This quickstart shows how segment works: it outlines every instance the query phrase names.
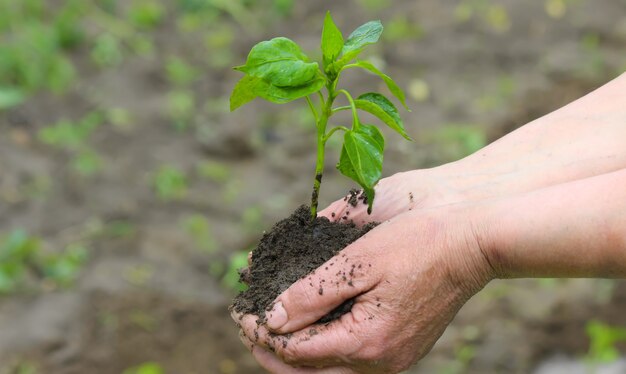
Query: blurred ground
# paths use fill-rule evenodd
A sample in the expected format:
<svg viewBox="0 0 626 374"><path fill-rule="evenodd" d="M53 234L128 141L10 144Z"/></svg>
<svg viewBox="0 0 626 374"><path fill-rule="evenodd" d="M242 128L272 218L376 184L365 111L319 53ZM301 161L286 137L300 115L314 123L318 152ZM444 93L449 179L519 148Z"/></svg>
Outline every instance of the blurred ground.
<svg viewBox="0 0 626 374"><path fill-rule="evenodd" d="M357 0L337 2L179 0L23 1L0 0L0 95L0 249L5 250L0 265L0 373L148 373L261 373L239 341L226 309L236 290L234 271L264 229L309 199L313 164L313 124L301 102L275 107L257 101L233 114L228 113L227 98L239 75L228 68L243 62L252 44L279 35L289 36L315 55L324 12L329 8L345 33L369 19L381 19L386 28L384 42L367 56L407 89L413 113L404 115L407 130L416 141L410 144L389 133L384 175L407 169L433 166L463 157L498 137L596 88L626 69L626 5L625 1L553 0L531 2L478 0L448 1ZM626 353L616 330L626 325L626 282L605 280L517 280L493 282L466 305L436 347L411 373L530 373L543 361L557 356L585 358L588 368ZM329 165L320 198L323 205L343 195L352 186ZM374 77L346 75L345 85L356 92L380 85Z"/></svg>

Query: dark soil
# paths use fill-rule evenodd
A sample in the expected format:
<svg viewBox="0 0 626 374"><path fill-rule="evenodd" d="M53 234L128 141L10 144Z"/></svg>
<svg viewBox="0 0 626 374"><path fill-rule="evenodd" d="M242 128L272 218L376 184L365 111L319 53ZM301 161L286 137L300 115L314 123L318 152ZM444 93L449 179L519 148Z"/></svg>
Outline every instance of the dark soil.
<svg viewBox="0 0 626 374"><path fill-rule="evenodd" d="M266 310L270 309L275 298L297 280L306 276L340 251L372 229L377 224L369 224L363 227L357 227L353 222L343 223L332 222L323 216L312 220L310 216L310 209L303 205L298 208L291 216L279 222L268 232L261 239L257 247L253 252L250 270L246 279L250 287L235 298L232 308L239 313L258 315L263 320ZM353 302L348 302L321 319L321 322L327 322L350 311ZM324 294L323 286L319 286L318 294Z"/></svg>
<svg viewBox="0 0 626 374"><path fill-rule="evenodd" d="M223 269L233 256L256 245L264 222L277 222L310 195L310 180L301 171L315 159L314 132L309 114L300 113L300 103L278 106L258 100L232 114L227 113L229 93L240 75L229 68L244 61L252 44L280 35L288 36L311 52L319 48L320 23L328 9L346 33L370 18L385 23L384 43L369 48L365 58L375 57L406 91L412 114L403 115L407 131L416 142L405 142L386 129L385 176L411 169L435 166L465 156L465 143L472 143L473 134L442 132L450 124L466 124L477 132L485 130L488 142L573 100L624 71L625 21L624 1L570 1L561 20L546 16L545 2L498 1L490 4L506 11L511 28L508 32L496 31L482 14L488 7L462 2L473 8L471 20L458 20L459 1L396 1L385 9L365 10L363 0L296 2L292 15L263 22L261 15L250 14L252 22L240 24L227 13L193 31L180 27L174 1L157 0L168 9L165 23L136 35L153 39L154 54L135 56L131 46L120 45L125 59L116 67L96 68L91 61L92 42L68 52L77 64L77 81L69 94L38 93L18 107L0 111L0 236L19 228L40 239L51 252L78 241L89 249L89 261L75 286L57 291L42 283L41 292L0 296L0 373L93 374L120 374L130 367L154 360L168 373L242 374L265 373L237 337L237 329L226 310L235 292L222 286ZM626 280L615 281L615 296L606 301L595 301L602 282L595 280L559 280L550 287L530 279L495 281L466 304L439 342L411 373L528 374L541 360L557 355L581 358L589 348L584 326L590 318L616 326L626 326ZM95 110L105 112L115 108L125 110L131 118L125 126L103 123L85 143L101 158L101 171L88 178L73 170L73 153L42 143L37 133L62 119L78 120ZM173 165L187 175L188 193L181 199L163 201L154 192L154 177L162 165ZM196 103L187 130L174 129L169 113L170 91L193 90ZM200 73L190 87L180 87L169 81L166 67L169 56L181 58ZM328 163L320 208L342 196L349 183ZM182 224L195 215L205 216L215 252L202 248ZM341 83L357 94L377 89L378 77L348 71ZM205 162L226 168L226 179L207 177L196 170ZM206 50L206 38L228 39L221 33L232 29L234 42ZM223 54L232 58L228 65L207 67L207 60ZM410 88L420 82L427 84L429 95L420 99ZM419 27L421 36L403 37L397 29ZM328 160L338 160L340 149L329 143ZM257 220L243 220L242 211L263 212ZM118 223L129 227L131 234L119 234ZM99 27L90 24L94 38L102 34ZM125 7L136 2L116 2ZM617 345L624 356L626 347Z"/></svg>
<svg viewBox="0 0 626 374"><path fill-rule="evenodd" d="M360 201L365 205L369 204L368 203L367 196L363 190L353 189L349 190L349 195L344 198L344 201L347 201L352 207L356 207Z"/></svg>

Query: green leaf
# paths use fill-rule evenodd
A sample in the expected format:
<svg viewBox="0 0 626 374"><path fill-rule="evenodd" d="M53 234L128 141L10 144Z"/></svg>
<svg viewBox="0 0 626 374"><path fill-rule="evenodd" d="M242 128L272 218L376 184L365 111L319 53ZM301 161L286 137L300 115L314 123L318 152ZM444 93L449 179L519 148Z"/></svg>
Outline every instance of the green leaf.
<svg viewBox="0 0 626 374"><path fill-rule="evenodd" d="M344 45L343 37L341 32L334 22L329 11L328 11L325 18L322 34L321 45L323 55L324 69L331 64L340 54Z"/></svg>
<svg viewBox="0 0 626 374"><path fill-rule="evenodd" d="M380 179L382 175L382 170L384 143L384 139L379 129L375 126L361 124L357 130L351 130L346 132L344 136L344 143L342 149L339 163L337 165L338 170L344 175L352 179L360 185L366 194L368 201L368 212L371 212L373 202L375 195L374 187Z"/></svg>
<svg viewBox="0 0 626 374"><path fill-rule="evenodd" d="M260 78L272 85L278 87L297 87L306 85L317 78L319 74L318 64L315 62L310 62L307 56L303 53L298 45L289 39L283 37L280 37L259 43L253 47L248 56L246 64L235 68L236 69L256 78Z"/></svg>
<svg viewBox="0 0 626 374"><path fill-rule="evenodd" d="M268 85L260 79L246 75L236 84L231 95L230 100L230 110L231 112L253 100L258 96L259 86L264 85L262 86Z"/></svg>
<svg viewBox="0 0 626 374"><path fill-rule="evenodd" d="M381 21L370 21L360 26L355 30L351 34L346 41L342 49L342 56L341 60L345 64L357 56L362 50L366 46L377 42L383 31L383 27Z"/></svg>
<svg viewBox="0 0 626 374"><path fill-rule="evenodd" d="M391 101L390 101L383 95L376 93L367 93L360 96L354 101L357 108L368 112L375 116L401 135L408 140L412 140L404 130L403 122L396 108Z"/></svg>
<svg viewBox="0 0 626 374"><path fill-rule="evenodd" d="M385 141L384 137L382 133L377 126L365 124L360 124L359 128L357 132L370 136L377 143L381 150L381 154L385 146ZM381 161L382 164L382 158Z"/></svg>
<svg viewBox="0 0 626 374"><path fill-rule="evenodd" d="M251 101L257 97L260 97L271 102L282 104L310 95L320 90L324 86L325 80L320 77L309 82L305 85L296 87L278 87L273 85L262 79L249 76L246 76L237 83L230 98L230 110L233 111L243 105Z"/></svg>
<svg viewBox="0 0 626 374"><path fill-rule="evenodd" d="M289 102L309 95L319 91L324 86L325 82L323 78L319 77L305 85L296 87L279 87L269 84L261 89L259 88L258 95L264 99L274 103L281 104Z"/></svg>
<svg viewBox="0 0 626 374"><path fill-rule="evenodd" d="M357 61L354 66L362 68L375 74L379 76L386 84L391 93L397 98L408 111L411 111L406 104L406 99L405 95L403 91L390 77L383 73L371 63L367 61Z"/></svg>

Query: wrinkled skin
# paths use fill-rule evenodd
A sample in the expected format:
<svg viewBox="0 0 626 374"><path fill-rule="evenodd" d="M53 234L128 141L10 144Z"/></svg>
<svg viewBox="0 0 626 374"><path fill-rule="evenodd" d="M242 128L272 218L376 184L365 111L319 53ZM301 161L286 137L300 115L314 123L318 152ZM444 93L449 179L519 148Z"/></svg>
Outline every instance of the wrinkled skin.
<svg viewBox="0 0 626 374"><path fill-rule="evenodd" d="M524 126L462 160L432 169L400 173L378 182L372 216L368 216L364 205L350 206L341 198L319 214L337 219L350 210L350 218L358 224L373 221L384 222L315 271L315 275L296 283L279 296L266 324L257 326L255 315L232 315L240 327L242 340L262 366L274 373L394 373L405 369L426 354L465 301L494 277L528 276L597 276L626 277L623 229L626 191L614 187L626 184L626 105L626 73L581 99ZM325 326L312 325L318 318L353 296L356 301L351 312ZM489 201L507 196L507 200L495 201L490 219L485 220L485 206L468 202ZM355 269L349 280L336 279L339 265L346 274ZM328 291L320 295L315 291L321 282Z"/></svg>
<svg viewBox="0 0 626 374"><path fill-rule="evenodd" d="M376 187L376 196L371 214L367 214L367 205L359 201L355 208L345 199L340 199L332 203L318 214L332 220L339 221L348 211L350 220L360 226L369 222L383 222L403 213L416 209L428 208L466 200L463 192L466 181L461 179L453 180L444 174L443 170L437 169L425 169L402 172L381 180Z"/></svg>
<svg viewBox="0 0 626 374"><path fill-rule="evenodd" d="M348 215L351 221L360 226L364 225L370 222L383 222L403 213L418 209L433 207L473 199L465 192L471 184L482 183L473 177L453 176L444 168L435 168L431 169L415 170L399 173L381 180L375 188L376 196L372 213L368 214L366 205L360 201L353 207L348 201L349 195L334 202L317 214L333 221L341 221L341 217ZM248 277L246 268L241 271L244 280ZM250 264L251 258L251 252L248 259Z"/></svg>
<svg viewBox="0 0 626 374"><path fill-rule="evenodd" d="M389 201L389 206L397 206L404 211L372 230L319 268L314 274L294 284L276 299L290 317L289 321L282 326L276 310L268 312L268 325L257 325L257 317L252 315L232 315L242 329L241 339L262 366L271 372L280 373L393 373L405 370L428 352L465 301L484 286L491 278L491 270L481 251L465 212L430 210L412 210L414 205L404 206L399 201ZM355 302L351 312L326 325L312 325L317 320L345 300L355 297ZM365 206L347 206L341 199L320 214L350 209L353 217L366 217ZM386 186L402 187L395 183L381 183L378 198L384 203L387 196L397 196L399 192L385 193ZM380 219L392 214L390 210L382 210L373 218ZM326 291L321 295L317 292L321 284Z"/></svg>

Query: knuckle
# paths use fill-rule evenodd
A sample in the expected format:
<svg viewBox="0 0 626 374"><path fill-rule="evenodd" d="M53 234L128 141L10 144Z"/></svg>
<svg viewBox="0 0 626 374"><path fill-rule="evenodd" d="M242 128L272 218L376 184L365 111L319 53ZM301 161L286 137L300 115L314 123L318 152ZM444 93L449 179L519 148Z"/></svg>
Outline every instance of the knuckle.
<svg viewBox="0 0 626 374"><path fill-rule="evenodd" d="M286 344L282 344L277 347L277 353L282 360L287 364L292 365L298 364L305 357L303 351L299 348L297 344L291 344L290 345L288 341Z"/></svg>
<svg viewBox="0 0 626 374"><path fill-rule="evenodd" d="M358 352L357 357L360 361L368 362L372 362L381 361L385 356L385 352L384 345L378 342L371 344L367 344L362 347L362 349Z"/></svg>
<svg viewBox="0 0 626 374"><path fill-rule="evenodd" d="M318 290L314 287L315 283L308 281L309 277L306 278L301 280L294 285L283 297L283 304L288 309L288 313L303 310L308 310L311 306L315 304L315 296L318 296Z"/></svg>

